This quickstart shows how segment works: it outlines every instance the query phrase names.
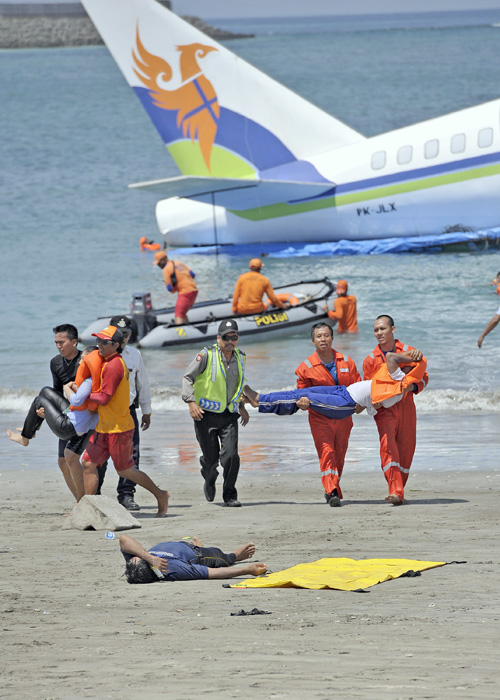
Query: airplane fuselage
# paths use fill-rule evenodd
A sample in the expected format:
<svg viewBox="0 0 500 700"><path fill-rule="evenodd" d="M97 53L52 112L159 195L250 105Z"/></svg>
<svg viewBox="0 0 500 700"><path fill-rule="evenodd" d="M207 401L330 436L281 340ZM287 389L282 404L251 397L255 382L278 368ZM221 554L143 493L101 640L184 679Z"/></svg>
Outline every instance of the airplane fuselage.
<svg viewBox="0 0 500 700"><path fill-rule="evenodd" d="M262 242L264 229L267 242L300 241L325 242L347 239L357 240L442 233L451 228L479 229L497 226L500 221L500 99L380 135L310 158L311 162L323 177L335 184L334 193L330 196L296 202L286 202L234 212L218 206L174 198L158 201L156 212L160 231L168 230L168 242L173 245L201 245Z"/></svg>

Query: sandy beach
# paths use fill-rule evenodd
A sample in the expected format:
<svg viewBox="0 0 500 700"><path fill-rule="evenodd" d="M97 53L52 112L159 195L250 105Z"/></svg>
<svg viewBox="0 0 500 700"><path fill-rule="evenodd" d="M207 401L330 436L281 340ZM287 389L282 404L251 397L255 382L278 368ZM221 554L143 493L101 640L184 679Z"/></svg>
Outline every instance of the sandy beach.
<svg viewBox="0 0 500 700"><path fill-rule="evenodd" d="M133 698L140 692L148 697L281 698L497 698L499 622L498 499L500 471L413 471L407 491L409 504L398 508L385 504L386 486L379 469L364 473L348 461L342 482L346 500L340 510L325 506L318 475L242 468L238 484L242 509L227 509L205 502L192 451L189 470L150 474L173 494L167 519L154 520L155 500L144 492L138 493L140 530L130 532L145 546L193 535L228 551L250 540L257 544L256 560L265 562L273 571L324 557L374 558L379 557L468 562L446 566L372 587L365 593L287 589L226 589L217 580L130 586L122 576L123 564L117 540L106 540L104 532L62 530L63 514L73 505L55 465L36 466L46 442L53 452L53 437L41 432L37 448L12 448L10 466L2 470L1 550L2 628L2 679L0 698ZM234 617L231 613L254 608L270 611L270 616ZM115 477L111 471L103 492L114 499Z"/></svg>

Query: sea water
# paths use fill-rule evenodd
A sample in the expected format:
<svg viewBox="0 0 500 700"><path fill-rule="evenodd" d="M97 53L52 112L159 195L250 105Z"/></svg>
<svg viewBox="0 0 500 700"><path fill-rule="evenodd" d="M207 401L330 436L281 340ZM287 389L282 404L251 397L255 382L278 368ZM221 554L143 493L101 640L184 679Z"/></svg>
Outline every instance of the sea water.
<svg viewBox="0 0 500 700"><path fill-rule="evenodd" d="M130 182L173 176L177 173L156 132L104 47L0 51L0 115L3 132L0 147L1 304L0 365L0 428L16 426L40 387L51 382L48 364L55 351L51 328L67 321L82 329L99 315L126 312L132 292L150 290L156 307L170 302L151 254L139 252L138 238L143 235L159 240L154 217L155 194L126 190ZM500 268L498 252L463 252L351 257L267 258L265 272L274 285L326 276L347 279L358 300L359 334L336 339L335 348L352 356L359 366L376 344L372 331L373 318L384 312L395 317L398 338L422 349L429 360L430 386L416 399L420 418L419 446L414 463L422 468L487 468L496 463L500 379L497 360L498 338L494 330L479 351L476 339L500 303L490 282ZM499 97L497 58L500 39L500 11L463 13L435 13L394 17L316 18L217 22L220 26L254 32L256 38L226 42L230 49L367 136ZM197 447L180 393L181 376L197 348L181 350L147 350L143 354L153 388L153 428L143 439L145 458L153 469L196 468ZM316 469L305 415L279 421L252 414L251 424L240 434L243 459L257 469ZM274 342L241 342L248 354L248 383L263 391L294 386L294 369L313 349L307 330ZM196 272L200 300L231 294L237 276L247 269L247 255L190 255L183 258ZM376 467L377 438L371 421L359 417L348 456L359 467ZM53 437L45 429L32 449L25 451L2 439L0 454L10 460L19 452L18 464L53 461Z"/></svg>

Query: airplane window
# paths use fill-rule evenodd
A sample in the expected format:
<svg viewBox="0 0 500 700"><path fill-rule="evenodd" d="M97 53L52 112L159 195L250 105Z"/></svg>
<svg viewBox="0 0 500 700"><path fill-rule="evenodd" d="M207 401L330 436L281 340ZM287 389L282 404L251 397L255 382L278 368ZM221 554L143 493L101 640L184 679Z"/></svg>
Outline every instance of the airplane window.
<svg viewBox="0 0 500 700"><path fill-rule="evenodd" d="M386 163L386 151L378 151L373 154L371 164L373 169L381 169L385 167Z"/></svg>
<svg viewBox="0 0 500 700"><path fill-rule="evenodd" d="M409 163L412 158L412 154L413 148L409 144L408 146L404 146L399 149L397 156L397 161L400 165Z"/></svg>
<svg viewBox="0 0 500 700"><path fill-rule="evenodd" d="M493 142L493 128L482 128L478 133L478 146L481 148L485 148L491 146Z"/></svg>
<svg viewBox="0 0 500 700"><path fill-rule="evenodd" d="M439 150L439 142L436 138L425 143L424 152L425 158L429 159L437 157Z"/></svg>
<svg viewBox="0 0 500 700"><path fill-rule="evenodd" d="M457 134L452 137L451 142L451 153L462 153L465 149L465 134Z"/></svg>

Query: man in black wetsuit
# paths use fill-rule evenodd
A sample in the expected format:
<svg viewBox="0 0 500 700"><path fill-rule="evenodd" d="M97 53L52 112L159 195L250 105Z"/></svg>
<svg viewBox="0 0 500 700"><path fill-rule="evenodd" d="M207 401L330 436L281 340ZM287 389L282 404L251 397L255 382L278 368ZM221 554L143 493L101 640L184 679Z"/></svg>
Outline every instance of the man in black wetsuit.
<svg viewBox="0 0 500 700"><path fill-rule="evenodd" d="M64 385L75 380L76 374L80 360L81 352L78 348L78 332L76 327L71 324L64 324L56 326L52 329L55 335L55 344L59 353L50 361L50 368L53 379L53 386L56 391L62 395ZM64 452L67 442L66 440L59 440L58 457L58 464L68 487L77 500L77 495L69 467L64 456Z"/></svg>

